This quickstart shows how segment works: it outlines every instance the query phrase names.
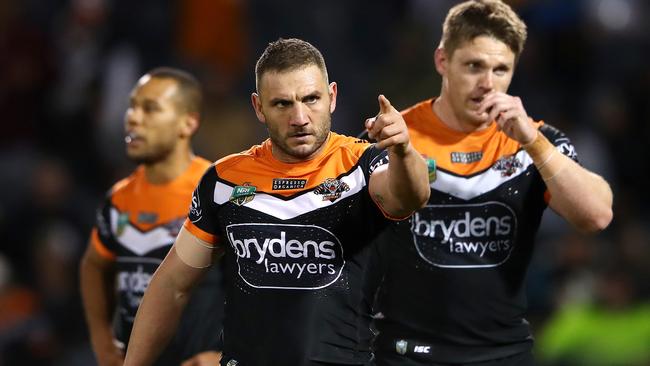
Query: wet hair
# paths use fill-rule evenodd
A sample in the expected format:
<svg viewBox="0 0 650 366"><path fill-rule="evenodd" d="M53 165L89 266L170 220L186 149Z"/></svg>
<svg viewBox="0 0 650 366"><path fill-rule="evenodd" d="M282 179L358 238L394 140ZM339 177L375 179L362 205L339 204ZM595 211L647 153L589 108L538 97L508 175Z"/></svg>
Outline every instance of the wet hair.
<svg viewBox="0 0 650 366"><path fill-rule="evenodd" d="M148 75L152 78L161 79L170 79L175 81L177 85L177 92L175 97L177 98L178 107L186 112L200 114L203 97L203 93L199 81L190 73L179 69L168 67L159 67L148 71L146 75Z"/></svg>
<svg viewBox="0 0 650 366"><path fill-rule="evenodd" d="M308 42L294 38L285 39L281 38L276 41L269 43L255 65L256 87L259 92L260 82L264 73L271 71L282 72L291 71L312 65L316 65L323 73L327 82L328 78L327 71L323 56L318 49Z"/></svg>
<svg viewBox="0 0 650 366"><path fill-rule="evenodd" d="M451 58L456 49L466 42L480 36L487 36L492 37L506 44L515 55L516 61L523 50L527 35L526 25L510 6L499 0L470 0L459 4L450 9L443 24L443 31L440 45Z"/></svg>

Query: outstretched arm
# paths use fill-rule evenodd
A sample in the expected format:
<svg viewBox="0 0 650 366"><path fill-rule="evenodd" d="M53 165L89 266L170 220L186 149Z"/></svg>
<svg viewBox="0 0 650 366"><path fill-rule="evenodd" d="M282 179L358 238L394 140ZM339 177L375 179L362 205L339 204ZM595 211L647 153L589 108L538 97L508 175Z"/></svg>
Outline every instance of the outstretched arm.
<svg viewBox="0 0 650 366"><path fill-rule="evenodd" d="M376 147L380 149L387 148L389 161L388 165L377 168L370 177L369 187L370 193L373 198L389 216L399 218L406 217L426 203L429 197L430 191L428 179L428 170L424 160L411 144L406 124L402 116L382 94L379 98L380 112L376 117L366 120L366 127L369 137L377 141Z"/></svg>
<svg viewBox="0 0 650 366"><path fill-rule="evenodd" d="M189 299L193 288L200 280L206 272L212 261L213 251L210 244L199 239L182 227L173 247L155 273L146 291L138 310L131 335L124 366L139 366L152 365L172 337L176 329L183 310Z"/></svg>
<svg viewBox="0 0 650 366"><path fill-rule="evenodd" d="M551 142L543 136L531 122L519 98L502 93L494 93L484 98L482 108L484 112L489 114L489 118L496 121L501 129L511 138L519 142L533 160L544 181L551 196L549 206L578 230L588 232L601 230L608 226L612 219L612 212L613 194L607 182L601 177L585 169L568 157L560 153Z"/></svg>

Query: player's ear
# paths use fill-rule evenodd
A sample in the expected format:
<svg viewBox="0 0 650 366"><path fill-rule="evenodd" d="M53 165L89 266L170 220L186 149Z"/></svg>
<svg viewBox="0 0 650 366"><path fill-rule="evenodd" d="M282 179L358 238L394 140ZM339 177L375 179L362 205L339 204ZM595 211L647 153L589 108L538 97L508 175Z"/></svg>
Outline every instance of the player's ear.
<svg viewBox="0 0 650 366"><path fill-rule="evenodd" d="M181 137L186 138L190 137L198 130L200 117L198 113L189 113L185 115L182 121L180 132Z"/></svg>
<svg viewBox="0 0 650 366"><path fill-rule="evenodd" d="M330 113L333 113L336 107L337 93L337 83L335 82L331 82L329 86L330 106Z"/></svg>
<svg viewBox="0 0 650 366"><path fill-rule="evenodd" d="M440 75L444 75L446 72L449 59L447 53L444 48L440 47L439 47L435 50L434 55L434 61L435 67L437 71Z"/></svg>
<svg viewBox="0 0 650 366"><path fill-rule="evenodd" d="M260 122L265 123L266 123L266 120L264 115L262 111L262 104L261 97L255 92L254 91L251 95L251 102L257 117Z"/></svg>

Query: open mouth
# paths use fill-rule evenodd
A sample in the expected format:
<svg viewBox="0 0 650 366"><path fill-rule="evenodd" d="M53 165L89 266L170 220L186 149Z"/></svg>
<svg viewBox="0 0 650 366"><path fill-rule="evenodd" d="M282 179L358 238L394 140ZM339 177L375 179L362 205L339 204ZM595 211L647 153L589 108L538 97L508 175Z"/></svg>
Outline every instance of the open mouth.
<svg viewBox="0 0 650 366"><path fill-rule="evenodd" d="M144 139L143 137L139 135L134 132L130 132L125 136L124 141L128 144L129 144L140 141L143 141Z"/></svg>

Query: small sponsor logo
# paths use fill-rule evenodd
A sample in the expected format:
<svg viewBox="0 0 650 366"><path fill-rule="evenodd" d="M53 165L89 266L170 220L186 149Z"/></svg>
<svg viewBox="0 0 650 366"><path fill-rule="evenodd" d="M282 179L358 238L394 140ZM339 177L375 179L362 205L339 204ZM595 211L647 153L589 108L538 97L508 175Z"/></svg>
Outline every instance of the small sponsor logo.
<svg viewBox="0 0 650 366"><path fill-rule="evenodd" d="M414 348L413 352L416 353L430 353L430 346L416 345Z"/></svg>
<svg viewBox="0 0 650 366"><path fill-rule="evenodd" d="M272 183L272 190L286 190L303 189L305 186L307 181L306 179L284 178L273 178Z"/></svg>
<svg viewBox="0 0 650 366"><path fill-rule="evenodd" d="M200 200L198 191L197 187L193 193L193 194L190 206L189 214L190 222L195 223L201 220L202 216L202 212Z"/></svg>
<svg viewBox="0 0 650 366"><path fill-rule="evenodd" d="M437 176L436 171L437 171L435 159L424 156L427 165L429 181L430 183L434 182L437 178Z"/></svg>
<svg viewBox="0 0 650 366"><path fill-rule="evenodd" d="M388 163L389 162L389 158L387 153L386 152L382 152L381 154L373 158L373 159L370 164L369 171L371 175L378 167L379 167Z"/></svg>
<svg viewBox="0 0 650 366"><path fill-rule="evenodd" d="M492 168L493 169L501 172L501 177L508 177L515 173L519 168L523 167L523 165L519 159L516 156L512 155L510 156L502 157L496 161Z"/></svg>
<svg viewBox="0 0 650 366"><path fill-rule="evenodd" d="M124 232L126 226L129 222L129 214L130 213L126 212L125 213L121 213L118 215L117 222L116 234L119 238Z"/></svg>
<svg viewBox="0 0 650 366"><path fill-rule="evenodd" d="M324 201L328 200L331 202L333 202L339 198L342 194L342 193L350 190L350 187L344 182L338 179L331 178L327 178L325 181L315 188L313 192L318 195L323 195L322 200Z"/></svg>
<svg viewBox="0 0 650 366"><path fill-rule="evenodd" d="M479 151L477 152L451 152L451 162L454 163L467 164L476 162L481 160L484 152Z"/></svg>
<svg viewBox="0 0 650 366"><path fill-rule="evenodd" d="M406 354L408 345L408 342L404 340L398 340L395 345L395 348L397 353L402 355Z"/></svg>
<svg viewBox="0 0 650 366"><path fill-rule="evenodd" d="M137 216L137 221L138 223L147 224L153 224L157 222L158 218L158 214L154 212L139 212Z"/></svg>
<svg viewBox="0 0 650 366"><path fill-rule="evenodd" d="M557 146L558 151L565 155L574 160L577 159L577 153L574 146L569 142L563 142Z"/></svg>
<svg viewBox="0 0 650 366"><path fill-rule="evenodd" d="M500 202L486 202L479 204L438 205L429 205L417 211L411 219L411 229L415 246L421 258L433 265L446 268L470 268L493 267L500 265L508 259L514 247L514 240L517 230L517 221L514 211L508 206Z"/></svg>
<svg viewBox="0 0 650 366"><path fill-rule="evenodd" d="M237 361L233 359L232 359L227 362L226 366L236 366L238 365L238 361Z"/></svg>
<svg viewBox="0 0 650 366"><path fill-rule="evenodd" d="M256 191L256 187L251 185L249 183L245 183L241 186L235 186L230 196L229 201L239 206L241 206L253 200Z"/></svg>

